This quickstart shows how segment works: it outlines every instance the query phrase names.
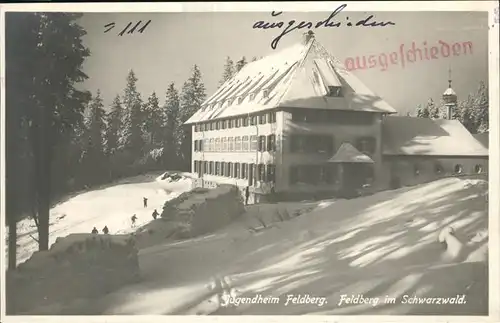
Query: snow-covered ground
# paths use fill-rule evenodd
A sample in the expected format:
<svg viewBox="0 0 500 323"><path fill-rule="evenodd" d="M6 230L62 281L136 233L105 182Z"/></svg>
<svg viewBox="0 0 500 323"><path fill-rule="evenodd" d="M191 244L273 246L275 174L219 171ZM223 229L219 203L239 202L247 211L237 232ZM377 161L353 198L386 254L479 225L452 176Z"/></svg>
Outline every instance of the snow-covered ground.
<svg viewBox="0 0 500 323"><path fill-rule="evenodd" d="M246 214L234 223L212 234L190 240L153 246L140 251L139 257L142 279L141 283L127 286L103 297L80 303L72 314L292 314L408 314L485 315L487 310L487 265L488 217L485 196L488 187L483 181L449 178L422 185L384 192L351 200L272 204L249 206ZM72 205L90 212L97 215L109 213L112 231L136 212L142 221L148 221L150 211L166 199L157 186L135 184L133 194L125 187L117 186L108 197L86 193L84 201ZM220 306L223 294L244 297L278 297L278 304L241 304L235 307ZM411 304L404 299L415 295L421 297L453 297L465 295L466 304ZM448 252L439 241L440 233L450 225L453 229L461 250ZM325 297L326 302L321 304L286 304L289 296ZM342 297L380 298L378 304L338 304ZM278 209L283 215L285 208L290 216L302 210L303 214L282 222L277 215ZM151 204L147 211L142 209L142 196L148 192ZM79 230L89 231L93 225L104 225L105 221L89 222ZM394 303L384 301L386 296L396 298ZM106 212L100 212L99 205L105 208ZM68 216L75 211L67 208Z"/></svg>
<svg viewBox="0 0 500 323"><path fill-rule="evenodd" d="M150 174L124 179L100 189L94 189L70 198L52 208L50 215L50 245L54 243L57 237L62 237L74 233L90 233L95 226L101 233L104 226L108 227L111 234L121 234L135 231L138 227L152 220L152 214L155 208L161 214L164 202L175 197L181 193L191 189L191 181L186 173L179 173L183 178L172 182L167 179L162 179L163 174ZM18 223L18 263L24 262L39 248L36 240L38 236L35 224L32 219L24 219ZM131 218L135 213L137 217L136 224L133 228ZM143 197L148 198L148 206L144 209L143 202Z"/></svg>

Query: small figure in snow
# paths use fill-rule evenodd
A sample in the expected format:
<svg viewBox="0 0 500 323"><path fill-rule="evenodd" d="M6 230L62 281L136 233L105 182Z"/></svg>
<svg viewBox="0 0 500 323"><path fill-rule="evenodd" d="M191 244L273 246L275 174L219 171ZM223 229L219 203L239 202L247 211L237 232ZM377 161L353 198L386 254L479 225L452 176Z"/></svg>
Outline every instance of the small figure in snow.
<svg viewBox="0 0 500 323"><path fill-rule="evenodd" d="M156 209L155 209L152 215L155 220L157 219L157 217L159 214Z"/></svg>
<svg viewBox="0 0 500 323"><path fill-rule="evenodd" d="M143 202L144 208L147 208L147 203L148 199L145 197L143 197Z"/></svg>
<svg viewBox="0 0 500 323"><path fill-rule="evenodd" d="M135 221L136 223L137 217L135 213L131 218L132 224L132 226L135 226Z"/></svg>
<svg viewBox="0 0 500 323"><path fill-rule="evenodd" d="M248 201L250 193L249 192L249 187L248 185L245 189L245 205L248 205Z"/></svg>
<svg viewBox="0 0 500 323"><path fill-rule="evenodd" d="M93 234L98 234L98 229L97 231L96 227L93 227L92 231L90 232Z"/></svg>
<svg viewBox="0 0 500 323"><path fill-rule="evenodd" d="M108 234L109 232L109 230L107 226L105 226L102 230L104 234Z"/></svg>

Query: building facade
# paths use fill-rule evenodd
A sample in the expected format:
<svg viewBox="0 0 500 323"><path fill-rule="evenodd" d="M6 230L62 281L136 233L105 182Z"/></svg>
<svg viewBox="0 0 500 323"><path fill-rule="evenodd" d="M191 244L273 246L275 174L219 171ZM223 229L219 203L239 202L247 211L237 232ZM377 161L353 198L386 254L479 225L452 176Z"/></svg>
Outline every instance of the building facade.
<svg viewBox="0 0 500 323"><path fill-rule="evenodd" d="M193 185L208 187L224 183L236 185L241 188L249 187L251 202L259 202L267 196L330 196L343 190L353 191L369 183L372 190L389 189L397 177L402 186L437 177L423 175L439 161L443 166L439 176L449 174L449 168L461 164L463 171L480 164L483 172L488 168L484 162L478 163L477 159L488 158L482 149L452 155L438 152L414 154L403 146L407 143L390 139L397 136L408 120L400 117L390 117L397 111L366 87L316 41L313 34L309 32L300 43L257 61L248 64L218 89L186 123L192 130L192 171L197 175ZM431 142L437 138L434 133L429 137ZM470 135L469 142L474 145L474 139ZM410 131L404 137L416 135ZM415 181L415 173L422 175Z"/></svg>

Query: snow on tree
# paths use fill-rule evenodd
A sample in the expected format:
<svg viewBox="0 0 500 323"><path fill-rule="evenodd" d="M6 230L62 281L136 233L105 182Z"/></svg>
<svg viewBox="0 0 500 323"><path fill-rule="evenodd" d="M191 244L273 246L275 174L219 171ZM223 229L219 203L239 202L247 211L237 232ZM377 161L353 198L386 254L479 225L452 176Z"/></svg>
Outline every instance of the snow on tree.
<svg viewBox="0 0 500 323"><path fill-rule="evenodd" d="M235 68L236 72L239 72L247 63L246 58L244 55L241 59L236 62Z"/></svg>
<svg viewBox="0 0 500 323"><path fill-rule="evenodd" d="M159 100L155 92L154 92L149 96L148 100L144 106L144 131L146 136L149 140L149 144L152 149L161 147L162 141L162 129L164 121L163 119L164 117L163 112L159 104Z"/></svg>
<svg viewBox="0 0 500 323"><path fill-rule="evenodd" d="M484 82L480 82L479 88L474 96L472 103L472 115L477 128L476 130L478 134L479 133L487 132L489 129L489 99L488 94L489 96L488 88Z"/></svg>
<svg viewBox="0 0 500 323"><path fill-rule="evenodd" d="M142 128L143 115L142 106L142 101L136 85L138 80L133 71L131 69L127 77L127 82L122 101L124 112L122 143L121 143L126 150L134 152L139 156L143 149L144 144Z"/></svg>
<svg viewBox="0 0 500 323"><path fill-rule="evenodd" d="M169 86L166 92L166 100L164 105L163 146L163 160L165 167L171 167L177 164L180 149L179 145L183 135L182 127L180 117L180 103L179 94L173 81Z"/></svg>
<svg viewBox="0 0 500 323"><path fill-rule="evenodd" d="M106 150L109 155L116 151L119 147L120 139L121 135L123 114L123 109L120 100L120 96L116 95L111 105L110 110L106 117L106 125L107 123L105 139L106 137Z"/></svg>
<svg viewBox="0 0 500 323"><path fill-rule="evenodd" d="M230 57L226 57L225 66L224 64L223 74L221 79L219 83L219 87L229 80L234 76L235 72L235 68L234 63L231 59Z"/></svg>
<svg viewBox="0 0 500 323"><path fill-rule="evenodd" d="M199 109L206 98L206 92L205 87L202 81L202 75L197 65L194 65L191 77L183 84L180 101L180 112L179 117L181 126L185 122ZM180 144L180 155L186 168L191 164L191 131L190 127L184 127L182 133Z"/></svg>

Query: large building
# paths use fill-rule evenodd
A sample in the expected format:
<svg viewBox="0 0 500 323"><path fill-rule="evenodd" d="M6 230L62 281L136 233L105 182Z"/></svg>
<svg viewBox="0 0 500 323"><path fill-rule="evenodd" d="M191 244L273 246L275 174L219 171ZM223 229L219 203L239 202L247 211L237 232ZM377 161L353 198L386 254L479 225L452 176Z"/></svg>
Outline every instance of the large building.
<svg viewBox="0 0 500 323"><path fill-rule="evenodd" d="M218 89L186 123L192 128L192 171L198 175L194 185L208 187L222 183L234 184L242 188L249 187L251 201L258 202L273 192L274 197L342 194L352 192L368 185L374 191L401 185L408 185L442 176L486 171L488 152L457 120L435 120L392 116L397 111L369 89L326 50L309 31L300 43L248 64ZM451 85L443 97L448 100L450 111L454 103Z"/></svg>

